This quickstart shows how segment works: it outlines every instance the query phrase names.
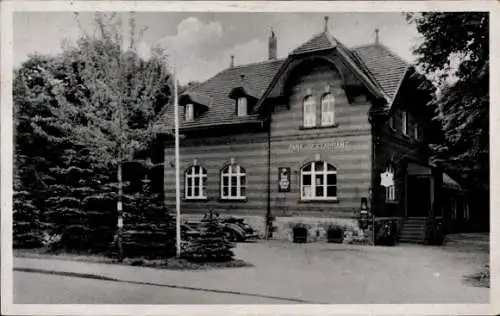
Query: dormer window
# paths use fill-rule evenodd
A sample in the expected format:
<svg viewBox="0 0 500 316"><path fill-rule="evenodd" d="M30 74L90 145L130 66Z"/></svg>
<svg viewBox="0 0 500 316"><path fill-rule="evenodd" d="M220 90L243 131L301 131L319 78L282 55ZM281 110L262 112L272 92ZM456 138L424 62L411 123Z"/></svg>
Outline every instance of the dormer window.
<svg viewBox="0 0 500 316"><path fill-rule="evenodd" d="M194 117L194 107L192 103L188 103L190 104L186 104L185 109L185 121L193 121Z"/></svg>
<svg viewBox="0 0 500 316"><path fill-rule="evenodd" d="M247 116L248 112L247 99L246 97L238 97L236 102L237 104L237 116L241 117L243 116Z"/></svg>

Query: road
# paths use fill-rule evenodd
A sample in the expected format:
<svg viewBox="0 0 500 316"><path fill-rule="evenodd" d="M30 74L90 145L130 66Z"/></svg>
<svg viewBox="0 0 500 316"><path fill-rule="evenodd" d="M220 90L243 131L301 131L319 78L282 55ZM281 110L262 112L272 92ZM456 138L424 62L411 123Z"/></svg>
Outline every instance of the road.
<svg viewBox="0 0 500 316"><path fill-rule="evenodd" d="M463 280L465 276L478 272L489 259L487 243L477 244L463 241L457 242L450 241L446 246L399 245L394 247L367 247L351 245L320 243L297 244L279 241L264 241L238 244L235 250L237 257L253 265L247 267L205 270L201 271L160 269L122 265L81 262L52 258L36 258L16 257L14 263L17 270L14 275L16 303L72 303L191 304L285 303L290 302L352 304L457 303L488 303L490 294L488 288L473 286ZM78 277L73 274L105 277L117 281L104 281ZM67 275L67 276L27 273L40 270Z"/></svg>
<svg viewBox="0 0 500 316"><path fill-rule="evenodd" d="M217 293L201 290L191 290L157 286L101 280L67 276L15 271L14 276L14 304L21 304L285 304L291 302L282 300L243 295Z"/></svg>

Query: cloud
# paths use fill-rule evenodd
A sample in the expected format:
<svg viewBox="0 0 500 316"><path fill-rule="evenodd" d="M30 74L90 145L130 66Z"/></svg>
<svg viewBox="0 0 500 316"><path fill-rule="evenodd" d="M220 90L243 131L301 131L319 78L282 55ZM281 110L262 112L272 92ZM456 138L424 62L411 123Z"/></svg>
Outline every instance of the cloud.
<svg viewBox="0 0 500 316"><path fill-rule="evenodd" d="M175 35L162 38L157 43L168 50L175 50L179 81L184 83L194 80L205 80L208 76L213 75L216 66L214 63L219 63L222 39L224 34L222 26L219 22L214 22L204 23L195 17L188 17L180 22L177 27L177 31Z"/></svg>

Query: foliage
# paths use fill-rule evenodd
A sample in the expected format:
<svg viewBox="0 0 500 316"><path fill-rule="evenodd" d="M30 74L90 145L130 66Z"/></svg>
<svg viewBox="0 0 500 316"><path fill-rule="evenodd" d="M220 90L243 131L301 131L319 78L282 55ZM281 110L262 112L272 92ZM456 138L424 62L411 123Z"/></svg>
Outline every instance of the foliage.
<svg viewBox="0 0 500 316"><path fill-rule="evenodd" d="M20 246L27 235L38 236L47 235L50 240L57 240L53 247L71 250L105 251L112 240L116 227L117 218L116 205L118 191L116 167L126 160L136 157L146 156L154 133L153 126L156 116L168 102L170 97L170 77L165 65L165 53L159 49L155 49L150 60L141 59L135 52L136 37L133 17L129 21L132 33L129 48L123 49L121 31L115 14L109 16L97 14L95 19L96 33L89 35L84 33L74 47L66 46L62 54L54 57L33 55L15 71L13 86L15 129L15 158L14 173L15 177L14 218L15 238Z"/></svg>
<svg viewBox="0 0 500 316"><path fill-rule="evenodd" d="M201 233L199 237L196 237L192 240L188 242L181 253L182 257L190 261L199 262L210 262L231 261L234 255L232 248L235 246L225 238L225 233L223 227L220 223L219 219L210 211L202 222L200 227Z"/></svg>
<svg viewBox="0 0 500 316"><path fill-rule="evenodd" d="M150 259L159 258L168 258L175 254L175 224L174 219L167 211L163 203L163 198L161 194L152 192L149 180L144 180L144 189L134 194L127 195L125 199L124 224L123 243L124 257L145 257Z"/></svg>
<svg viewBox="0 0 500 316"><path fill-rule="evenodd" d="M122 31L123 24L121 15L113 15L96 14L95 19L96 33L89 34L82 30L83 34L74 47L67 47L63 54L65 72L73 72L76 68L77 76L68 80L55 79L57 85L53 92L60 105L60 114L64 117L71 117L77 124L74 129L74 137L95 152L102 161L115 166L122 162L134 159L140 153L148 150L154 137L154 126L156 116L168 102L170 95L170 75L166 67L166 55L164 50L159 47L153 49L150 60L143 60L137 53L135 23L132 16L129 21L130 35L131 39L129 47L123 47L124 36ZM81 88L77 93L67 94L73 85ZM79 108L78 114L71 111L71 104L77 104Z"/></svg>
<svg viewBox="0 0 500 316"><path fill-rule="evenodd" d="M440 122L444 136L443 142L431 146L435 155L434 160L450 172L467 176L466 183L474 193L482 194L481 200L487 200L489 189L489 18L488 13L479 12L455 13L446 13L435 12L423 13L414 19L417 29L422 35L424 41L414 50L418 57L418 64L430 78L435 80L440 89L430 106L435 107L435 115L434 119ZM481 206L488 209L488 202Z"/></svg>
<svg viewBox="0 0 500 316"><path fill-rule="evenodd" d="M328 242L337 243L341 243L343 242L344 234L344 228L337 225L330 225L327 229L326 233L327 235L327 240Z"/></svg>
<svg viewBox="0 0 500 316"><path fill-rule="evenodd" d="M374 243L377 245L386 245L388 246L396 244L398 234L396 221L392 220L380 220L375 222L375 239Z"/></svg>
<svg viewBox="0 0 500 316"><path fill-rule="evenodd" d="M442 245L445 241L445 235L443 227L443 224L441 220L433 219L429 220L426 224L425 231L425 243L429 245Z"/></svg>
<svg viewBox="0 0 500 316"><path fill-rule="evenodd" d="M39 211L33 204L29 192L24 191L14 193L14 203L13 207L14 211L13 216L13 244L14 248L36 248L42 246L42 237L41 228L42 226L40 222Z"/></svg>

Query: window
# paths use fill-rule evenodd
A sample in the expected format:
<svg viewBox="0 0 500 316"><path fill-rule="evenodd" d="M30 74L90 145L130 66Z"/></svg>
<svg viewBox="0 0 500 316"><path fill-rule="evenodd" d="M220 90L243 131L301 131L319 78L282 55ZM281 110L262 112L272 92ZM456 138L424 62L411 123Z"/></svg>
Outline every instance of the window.
<svg viewBox="0 0 500 316"><path fill-rule="evenodd" d="M312 127L316 126L316 103L313 97L312 96L308 96L304 99L303 104L303 123L304 127Z"/></svg>
<svg viewBox="0 0 500 316"><path fill-rule="evenodd" d="M246 170L238 165L228 165L221 170L221 199L245 199L246 185Z"/></svg>
<svg viewBox="0 0 500 316"><path fill-rule="evenodd" d="M185 121L192 121L194 118L194 109L193 104L187 104L185 107Z"/></svg>
<svg viewBox="0 0 500 316"><path fill-rule="evenodd" d="M419 126L418 122L415 122L414 125L414 139L417 140L418 140L420 136L419 133Z"/></svg>
<svg viewBox="0 0 500 316"><path fill-rule="evenodd" d="M301 200L337 200L337 171L335 167L323 161L315 161L304 166L301 170Z"/></svg>
<svg viewBox="0 0 500 316"><path fill-rule="evenodd" d="M406 111L403 111L402 114L402 131L403 135L408 135L408 115Z"/></svg>
<svg viewBox="0 0 500 316"><path fill-rule="evenodd" d="M392 114L389 118L389 126L391 130L395 130L394 114L393 116Z"/></svg>
<svg viewBox="0 0 500 316"><path fill-rule="evenodd" d="M335 99L332 93L327 93L325 94L324 94L321 100L321 125L324 126L329 126L334 125L335 117L335 111L334 113L335 107Z"/></svg>
<svg viewBox="0 0 500 316"><path fill-rule="evenodd" d="M453 219L457 219L457 203L456 199L452 198L451 201L451 212L452 210L451 217Z"/></svg>
<svg viewBox="0 0 500 316"><path fill-rule="evenodd" d="M394 169L391 165L387 168L387 172L391 173L393 176L393 184L389 186L385 187L386 198L386 202L397 202L397 190L396 186L394 182Z"/></svg>
<svg viewBox="0 0 500 316"><path fill-rule="evenodd" d="M247 98L243 97L239 97L237 100L237 115L240 116L246 116L248 111L247 102Z"/></svg>
<svg viewBox="0 0 500 316"><path fill-rule="evenodd" d="M207 199L206 192L206 188L205 184L207 177L207 170L200 166L196 165L187 169L185 175L185 199Z"/></svg>

